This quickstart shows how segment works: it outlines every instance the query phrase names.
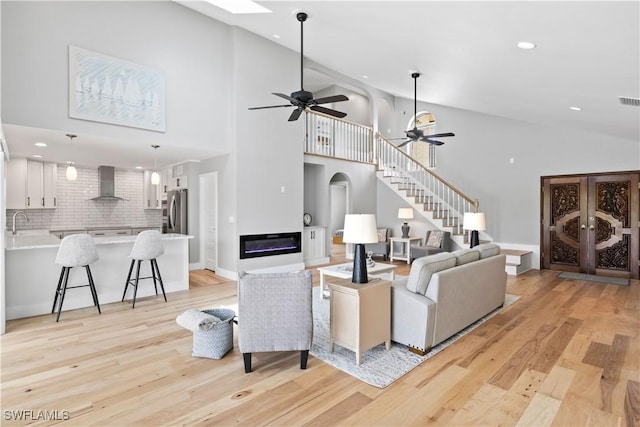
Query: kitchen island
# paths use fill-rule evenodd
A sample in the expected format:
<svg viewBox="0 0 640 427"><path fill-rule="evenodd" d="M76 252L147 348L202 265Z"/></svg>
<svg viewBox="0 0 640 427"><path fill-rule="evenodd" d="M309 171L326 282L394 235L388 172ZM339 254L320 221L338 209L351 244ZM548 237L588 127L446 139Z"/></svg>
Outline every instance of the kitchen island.
<svg viewBox="0 0 640 427"><path fill-rule="evenodd" d="M61 269L54 261L60 244L60 239L52 235L27 235L15 237L7 234L5 241L5 306L6 320L50 313ZM128 257L137 236L122 236L94 237L100 259L90 265L99 299L100 305L121 301L131 261ZM182 290L187 290L189 286L189 274L188 239L194 237L180 234L162 234L162 241L166 252L157 259L158 265L167 294ZM63 311L94 305L88 288L69 289L65 297ZM69 287L88 283L85 268L73 268L69 275ZM140 281L137 300L155 294L152 279ZM152 276L148 261L144 261L141 265L140 277ZM132 293L131 289L126 296L125 303L130 304Z"/></svg>

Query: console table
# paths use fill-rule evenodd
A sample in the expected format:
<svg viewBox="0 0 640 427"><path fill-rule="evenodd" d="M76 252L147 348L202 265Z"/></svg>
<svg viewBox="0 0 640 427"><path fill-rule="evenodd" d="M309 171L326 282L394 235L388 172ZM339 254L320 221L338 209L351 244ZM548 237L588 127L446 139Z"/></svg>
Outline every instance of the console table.
<svg viewBox="0 0 640 427"><path fill-rule="evenodd" d="M334 350L334 345L337 344L354 351L357 365L361 362L361 353L381 343L385 342L385 347L388 351L391 345L390 334L391 312L391 281L376 278L365 284L353 284L350 279L333 280L328 283L330 294L330 351Z"/></svg>
<svg viewBox="0 0 640 427"><path fill-rule="evenodd" d="M417 243L418 245L422 243L422 238L418 237L410 237L406 238L398 237L390 237L390 261L399 260L406 260L407 264L411 264L411 245ZM400 243L401 251L398 253L396 253L394 243Z"/></svg>

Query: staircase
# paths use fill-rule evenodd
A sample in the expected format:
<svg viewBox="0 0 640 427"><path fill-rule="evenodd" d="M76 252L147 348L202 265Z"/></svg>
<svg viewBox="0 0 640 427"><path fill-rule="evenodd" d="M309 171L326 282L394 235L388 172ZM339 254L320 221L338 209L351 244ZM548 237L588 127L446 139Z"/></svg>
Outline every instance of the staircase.
<svg viewBox="0 0 640 427"><path fill-rule="evenodd" d="M428 169L384 138L378 134L376 141L378 170L377 174L378 178L397 194L404 199L426 219L442 230L450 232L452 241L460 248L468 246L468 237L463 228L463 217L465 212L476 212L479 202L470 198L440 177Z"/></svg>

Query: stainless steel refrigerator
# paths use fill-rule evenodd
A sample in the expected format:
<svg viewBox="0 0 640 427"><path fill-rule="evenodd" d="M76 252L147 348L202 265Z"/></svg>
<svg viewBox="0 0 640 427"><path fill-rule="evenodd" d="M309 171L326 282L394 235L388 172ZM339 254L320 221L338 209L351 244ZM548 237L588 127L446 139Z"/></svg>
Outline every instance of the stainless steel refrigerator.
<svg viewBox="0 0 640 427"><path fill-rule="evenodd" d="M169 233L188 234L188 229L187 225L188 219L187 201L188 201L186 188L179 190L172 190L167 193L168 214L166 218L167 223L166 232Z"/></svg>

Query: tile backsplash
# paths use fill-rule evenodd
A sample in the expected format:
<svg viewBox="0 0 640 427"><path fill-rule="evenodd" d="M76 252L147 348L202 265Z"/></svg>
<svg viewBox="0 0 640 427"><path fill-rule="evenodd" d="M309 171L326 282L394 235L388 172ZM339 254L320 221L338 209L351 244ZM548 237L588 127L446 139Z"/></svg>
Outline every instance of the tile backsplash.
<svg viewBox="0 0 640 427"><path fill-rule="evenodd" d="M160 209L152 210L144 209L144 173L140 171L115 170L115 195L125 200L89 200L99 195L98 169L77 168L78 176L76 181L68 181L65 175L66 165L58 165L57 174L57 209L25 209L26 214L30 218L27 223L22 216L17 217L16 228L20 230L25 229L47 229L52 230L91 227L119 227L123 226L142 227L162 227L162 215ZM6 210L7 230L12 227L12 217L16 210Z"/></svg>

